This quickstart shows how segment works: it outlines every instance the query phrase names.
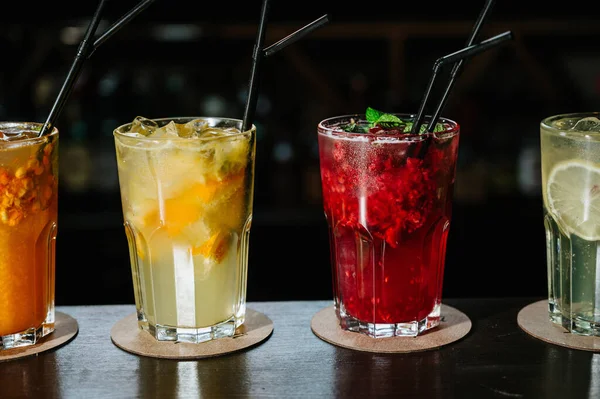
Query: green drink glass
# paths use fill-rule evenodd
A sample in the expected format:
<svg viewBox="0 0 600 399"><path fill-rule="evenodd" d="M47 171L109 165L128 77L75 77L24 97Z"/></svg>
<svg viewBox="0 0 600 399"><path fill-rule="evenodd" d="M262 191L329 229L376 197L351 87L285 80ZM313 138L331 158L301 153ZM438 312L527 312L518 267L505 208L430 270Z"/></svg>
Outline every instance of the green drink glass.
<svg viewBox="0 0 600 399"><path fill-rule="evenodd" d="M555 323L561 325L570 332L583 335L600 336L600 126L599 113L574 113L548 117L541 122L541 162L545 229L546 233L549 305L549 318Z"/></svg>

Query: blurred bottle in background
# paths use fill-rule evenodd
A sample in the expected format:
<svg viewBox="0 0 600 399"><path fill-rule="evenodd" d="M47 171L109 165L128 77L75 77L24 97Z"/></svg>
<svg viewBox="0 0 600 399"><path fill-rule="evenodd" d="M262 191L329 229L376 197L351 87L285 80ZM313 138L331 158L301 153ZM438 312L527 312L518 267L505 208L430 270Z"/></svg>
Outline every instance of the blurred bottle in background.
<svg viewBox="0 0 600 399"><path fill-rule="evenodd" d="M298 197L298 183L294 171L294 163L296 159L296 149L293 144L293 140L291 134L284 125L279 127L274 138L274 144L271 153L271 169L270 173L271 183L271 192L277 208L287 211L296 204Z"/></svg>
<svg viewBox="0 0 600 399"><path fill-rule="evenodd" d="M531 135L523 138L519 150L517 162L517 178L520 192L526 196L531 197L538 197L542 195L541 180L541 158L539 136L531 137Z"/></svg>
<svg viewBox="0 0 600 399"><path fill-rule="evenodd" d="M90 147L88 124L82 119L76 119L65 129L61 129L61 137L65 136L64 140L61 139L59 161L59 182L61 190L74 194L86 194L91 186L92 162L91 145Z"/></svg>
<svg viewBox="0 0 600 399"><path fill-rule="evenodd" d="M116 69L109 69L101 76L96 85L96 104L93 119L98 122L93 123L94 131L88 143L92 147L88 148L94 171L91 175L89 188L101 195L109 195L118 192L118 178L113 135L113 130L121 124L118 112L118 98L121 91L125 91L122 72Z"/></svg>
<svg viewBox="0 0 600 399"><path fill-rule="evenodd" d="M319 122L323 119L322 108L317 105L309 104L301 111L303 112L302 119L305 122L300 126L298 134L298 145L301 150L300 156L302 160L300 168L300 172L302 176L302 192L303 204L312 208L322 208L322 193L320 169L319 158L319 149L317 135L317 127Z"/></svg>

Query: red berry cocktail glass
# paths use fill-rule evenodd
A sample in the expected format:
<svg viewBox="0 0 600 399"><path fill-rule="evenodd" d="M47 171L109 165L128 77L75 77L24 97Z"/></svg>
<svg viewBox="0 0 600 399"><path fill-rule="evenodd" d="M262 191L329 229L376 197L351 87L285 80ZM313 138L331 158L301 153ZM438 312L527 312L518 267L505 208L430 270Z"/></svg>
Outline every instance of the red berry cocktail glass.
<svg viewBox="0 0 600 399"><path fill-rule="evenodd" d="M344 131L342 127L368 125L364 115L353 115L334 117L321 121L318 126L318 136L324 209L329 229L334 301L336 312L342 329L361 333L374 337L415 336L439 325L447 237L449 231L459 138L459 124L441 117L436 133L409 134L414 115L394 114L406 124L405 128L385 129L378 127L366 128L360 133Z"/></svg>

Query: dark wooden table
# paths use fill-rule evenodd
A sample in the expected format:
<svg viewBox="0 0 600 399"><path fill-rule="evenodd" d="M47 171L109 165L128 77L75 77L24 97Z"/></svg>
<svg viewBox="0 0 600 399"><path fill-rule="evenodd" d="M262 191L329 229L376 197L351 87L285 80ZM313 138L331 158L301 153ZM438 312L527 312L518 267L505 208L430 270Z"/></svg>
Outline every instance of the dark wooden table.
<svg viewBox="0 0 600 399"><path fill-rule="evenodd" d="M113 323L134 311L134 305L58 307L60 311L70 314L78 320L80 329L78 336L66 346L38 356L0 363L0 398L192 398L251 397L288 398L355 397L454 398L600 398L600 354L573 350L545 343L529 336L519 328L516 322L517 313L524 306L540 298L524 299L465 299L444 301L468 314L474 324L471 333L460 341L434 351L406 354L375 354L358 352L333 346L317 338L310 329L310 320L316 311L330 305L330 301L249 303L249 307L267 314L274 322L274 334L263 344L245 351L217 358L183 362L140 357L124 352L112 344L109 333Z"/></svg>

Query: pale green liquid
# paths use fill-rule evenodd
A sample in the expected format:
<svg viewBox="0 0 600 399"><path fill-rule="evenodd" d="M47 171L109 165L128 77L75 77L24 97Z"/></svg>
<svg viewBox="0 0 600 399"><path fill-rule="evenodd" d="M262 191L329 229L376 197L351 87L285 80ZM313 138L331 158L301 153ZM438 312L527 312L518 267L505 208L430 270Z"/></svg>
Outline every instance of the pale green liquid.
<svg viewBox="0 0 600 399"><path fill-rule="evenodd" d="M562 325L566 328L575 332L588 335L597 335L600 331L600 279L596 278L600 276L600 241L587 241L575 235L568 236L560 230L558 225L545 208L545 220L548 267L548 284L550 317L554 322Z"/></svg>

